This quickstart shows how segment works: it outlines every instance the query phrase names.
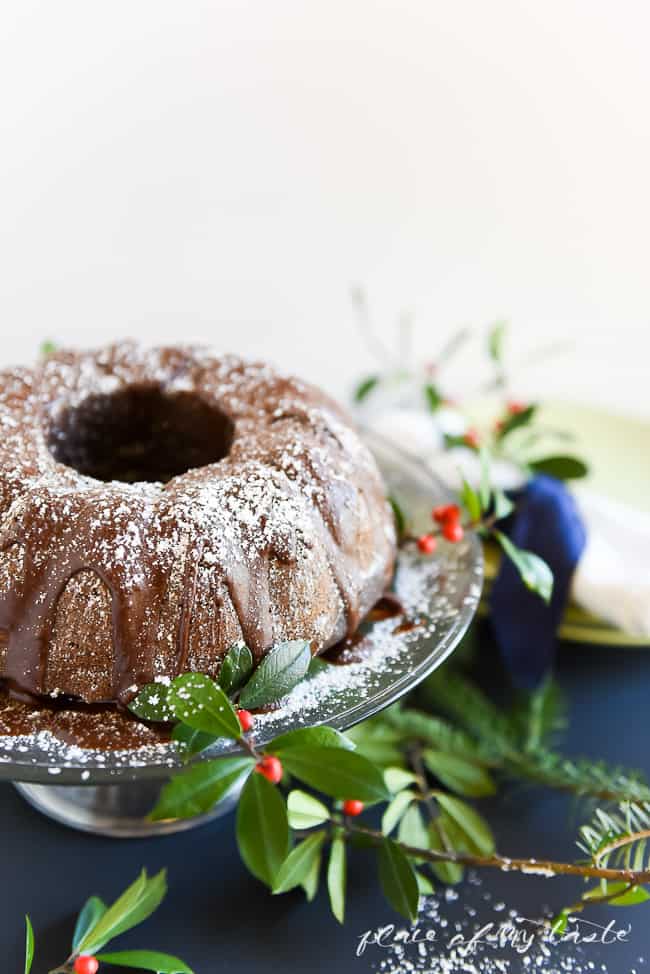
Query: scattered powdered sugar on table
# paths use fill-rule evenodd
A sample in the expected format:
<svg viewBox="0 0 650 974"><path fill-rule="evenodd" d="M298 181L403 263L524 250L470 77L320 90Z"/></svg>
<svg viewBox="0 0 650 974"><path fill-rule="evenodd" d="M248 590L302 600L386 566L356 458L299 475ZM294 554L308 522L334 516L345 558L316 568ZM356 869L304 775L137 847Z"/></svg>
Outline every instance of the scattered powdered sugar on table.
<svg viewBox="0 0 650 974"><path fill-rule="evenodd" d="M608 934L606 924L598 925L573 917L563 937L553 937L546 922L553 914L543 907L543 916L526 916L491 896L476 873L470 872L461 889L448 887L421 899L418 921L410 929L383 920L375 929L359 933L356 950L358 969L384 974L523 974L610 974L624 974L617 952L616 932L621 931L628 943L634 934L625 922L618 921ZM625 968L625 974L640 974L645 965L645 957L639 956L631 966Z"/></svg>

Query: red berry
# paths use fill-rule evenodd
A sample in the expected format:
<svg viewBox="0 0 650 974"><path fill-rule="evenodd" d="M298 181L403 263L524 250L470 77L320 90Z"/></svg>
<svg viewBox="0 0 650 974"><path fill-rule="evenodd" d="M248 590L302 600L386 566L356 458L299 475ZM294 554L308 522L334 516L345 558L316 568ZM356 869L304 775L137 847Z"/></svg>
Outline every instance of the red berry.
<svg viewBox="0 0 650 974"><path fill-rule="evenodd" d="M81 955L75 959L73 970L74 969L75 974L96 974L99 968L99 962L96 957L89 955Z"/></svg>
<svg viewBox="0 0 650 974"><path fill-rule="evenodd" d="M277 757L270 755L265 755L256 765L255 770L266 778L273 784L278 784L282 778L283 774L283 770L281 762Z"/></svg>
<svg viewBox="0 0 650 974"><path fill-rule="evenodd" d="M421 535L417 540L417 546L420 552L426 555L433 554L437 545L437 541L434 535L430 534Z"/></svg>
<svg viewBox="0 0 650 974"><path fill-rule="evenodd" d="M466 431L463 437L463 442L469 447L474 449L478 448L480 442L478 433L476 429L471 428Z"/></svg>
<svg viewBox="0 0 650 974"><path fill-rule="evenodd" d="M509 401L507 404L507 408L508 412L512 415L516 415L521 413L527 408L526 404L519 401Z"/></svg>
<svg viewBox="0 0 650 974"><path fill-rule="evenodd" d="M343 804L343 811L345 815L355 817L361 814L364 809L364 804L362 801L354 799L346 799Z"/></svg>
<svg viewBox="0 0 650 974"><path fill-rule="evenodd" d="M464 536L464 530L459 521L451 521L445 523L442 528L443 535L447 541L454 543L461 541Z"/></svg>
<svg viewBox="0 0 650 974"><path fill-rule="evenodd" d="M242 729L245 732L249 731L252 728L254 721L253 715L248 710L244 709L240 709L236 712Z"/></svg>
<svg viewBox="0 0 650 974"><path fill-rule="evenodd" d="M460 507L456 504L448 504L433 508L432 514L433 520L440 524L460 519Z"/></svg>

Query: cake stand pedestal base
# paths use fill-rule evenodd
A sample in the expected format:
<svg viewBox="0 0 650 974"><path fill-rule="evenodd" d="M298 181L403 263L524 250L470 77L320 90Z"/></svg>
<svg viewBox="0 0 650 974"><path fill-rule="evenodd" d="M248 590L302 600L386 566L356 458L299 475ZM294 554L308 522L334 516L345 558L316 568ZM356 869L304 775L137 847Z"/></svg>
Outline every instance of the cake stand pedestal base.
<svg viewBox="0 0 650 974"><path fill-rule="evenodd" d="M206 814L189 819L172 819L153 822L147 819L147 815L155 805L162 786L160 782L145 781L110 785L86 786L61 786L19 783L14 783L17 790L30 805L43 814L64 825L79 830L115 838L137 838L161 836L201 826L227 813L235 806L238 796L236 791Z"/></svg>

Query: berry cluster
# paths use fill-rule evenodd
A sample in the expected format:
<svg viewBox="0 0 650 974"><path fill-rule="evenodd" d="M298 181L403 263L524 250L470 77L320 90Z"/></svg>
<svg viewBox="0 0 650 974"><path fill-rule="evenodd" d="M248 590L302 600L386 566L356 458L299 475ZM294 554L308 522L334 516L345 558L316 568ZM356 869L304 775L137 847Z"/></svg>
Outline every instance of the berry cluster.
<svg viewBox="0 0 650 974"><path fill-rule="evenodd" d="M457 504L447 504L433 509L432 518L439 527L440 532L445 539L452 543L460 542L464 536L464 529L461 523L461 510ZM437 538L435 534L429 533L420 536L417 540L417 547L422 554L429 555L433 554L437 545Z"/></svg>

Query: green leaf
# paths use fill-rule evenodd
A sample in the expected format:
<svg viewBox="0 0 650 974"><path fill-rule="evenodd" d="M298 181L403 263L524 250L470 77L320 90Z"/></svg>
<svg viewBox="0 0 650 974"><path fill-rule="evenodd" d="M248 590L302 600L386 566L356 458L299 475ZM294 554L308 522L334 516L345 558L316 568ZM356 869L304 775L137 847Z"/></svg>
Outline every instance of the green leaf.
<svg viewBox="0 0 650 974"><path fill-rule="evenodd" d="M431 749L423 751L423 758L429 771L439 779L443 785L458 794L468 797L482 797L496 793L496 787L494 781L484 768L455 756Z"/></svg>
<svg viewBox="0 0 650 974"><path fill-rule="evenodd" d="M464 435L449 434L445 433L444 436L444 443L445 449L451 449L459 447L465 447L466 444Z"/></svg>
<svg viewBox="0 0 650 974"><path fill-rule="evenodd" d="M430 865L434 874L441 882L450 885L455 885L462 880L464 872L462 865L452 862L441 862ZM443 821L440 819L429 822L429 841L431 850L441 852L449 852L452 848L452 844L449 840L445 830Z"/></svg>
<svg viewBox="0 0 650 974"><path fill-rule="evenodd" d="M289 851L289 829L286 805L278 789L259 773L253 773L248 779L240 797L237 814L237 840L240 854L249 871L268 886L272 887L276 876Z"/></svg>
<svg viewBox="0 0 650 974"><path fill-rule="evenodd" d="M401 507L397 501L393 496L389 496L387 499L392 509L395 521L398 538L400 538L404 535L406 528L406 517Z"/></svg>
<svg viewBox="0 0 650 974"><path fill-rule="evenodd" d="M362 402L379 383L380 379L378 375L374 375L366 377L357 386L354 393L354 400L358 403Z"/></svg>
<svg viewBox="0 0 650 974"><path fill-rule="evenodd" d="M364 721L347 731L345 735L368 760L383 767L400 767L404 759L402 753L397 745L403 740L401 733L387 726L381 717Z"/></svg>
<svg viewBox="0 0 650 974"><path fill-rule="evenodd" d="M460 496L461 502L470 517L471 521L475 522L480 520L482 512L481 501L479 495L463 477Z"/></svg>
<svg viewBox="0 0 650 974"><path fill-rule="evenodd" d="M155 877L149 878L143 869L137 879L127 889L106 911L91 930L87 933L77 947L77 953L95 953L111 940L146 920L159 906L167 892L166 871L162 869Z"/></svg>
<svg viewBox="0 0 650 974"><path fill-rule="evenodd" d="M502 424L497 434L497 439L502 440L516 429L521 428L529 424L533 419L538 408L536 404L532 404L518 412L510 414L502 421Z"/></svg>
<svg viewBox="0 0 650 974"><path fill-rule="evenodd" d="M334 838L331 847L327 873L327 886L332 913L339 922L343 925L345 912L346 870L346 851L344 839L339 835Z"/></svg>
<svg viewBox="0 0 650 974"><path fill-rule="evenodd" d="M170 685L166 683L154 682L143 687L129 705L128 709L142 720L167 722L174 719L174 715L169 705L168 700Z"/></svg>
<svg viewBox="0 0 650 974"><path fill-rule="evenodd" d="M149 817L154 822L168 819L189 818L206 813L229 794L254 768L255 762L252 757L225 757L199 763L181 773L174 775L161 791L159 800Z"/></svg>
<svg viewBox="0 0 650 974"><path fill-rule="evenodd" d="M551 933L555 936L561 936L566 930L570 913L564 909L561 913L556 916L550 921L551 929Z"/></svg>
<svg viewBox="0 0 650 974"><path fill-rule="evenodd" d="M317 726L308 728L300 728L285 733L275 738L265 749L270 753L282 755L287 751L297 747L313 746L335 748L341 748L347 750L355 750L354 742L337 730L326 726Z"/></svg>
<svg viewBox="0 0 650 974"><path fill-rule="evenodd" d="M420 896L428 896L434 894L434 887L430 880L427 877L416 871L416 879Z"/></svg>
<svg viewBox="0 0 650 974"><path fill-rule="evenodd" d="M302 842L293 848L277 873L272 890L274 894L284 893L302 884L308 876L315 862L319 860L320 854L326 835L324 830L309 836Z"/></svg>
<svg viewBox="0 0 650 974"><path fill-rule="evenodd" d="M251 651L243 642L239 641L230 647L224 659L219 673L218 682L225 693L229 696L237 692L248 680L253 670L254 663Z"/></svg>
<svg viewBox="0 0 650 974"><path fill-rule="evenodd" d="M55 353L58 347L56 343L51 340L44 340L40 346L40 355L42 358L46 358Z"/></svg>
<svg viewBox="0 0 650 974"><path fill-rule="evenodd" d="M213 734L209 734L191 727L181 722L175 725L172 732L172 740L177 743L184 756L188 757L201 752L213 744L218 738Z"/></svg>
<svg viewBox="0 0 650 974"><path fill-rule="evenodd" d="M608 897L620 890L621 895L608 900L608 905L619 906L627 906L639 904L645 902L650 898L650 894L644 886L635 886L628 890L628 884L624 882L611 882L607 881L605 893L600 885L594 887L582 894L582 899L588 901L601 899L604 895Z"/></svg>
<svg viewBox="0 0 650 974"><path fill-rule="evenodd" d="M276 644L261 661L249 682L243 689L240 699L242 707L251 708L259 708L276 701L291 691L306 676L311 660L310 643L305 640L292 640Z"/></svg>
<svg viewBox="0 0 650 974"><path fill-rule="evenodd" d="M391 797L380 770L363 756L355 752L322 746L320 747L294 747L283 752L283 764L287 771L310 786L333 798L342 799L353 798L366 802L387 801Z"/></svg>
<svg viewBox="0 0 650 974"><path fill-rule="evenodd" d="M584 477L588 474L589 470L588 466L581 460L573 456L561 455L554 455L527 461L527 466L536 473L543 473L561 480L579 479Z"/></svg>
<svg viewBox="0 0 650 974"><path fill-rule="evenodd" d="M330 819L329 809L321 802L311 795L300 790L292 790L289 794L287 799L288 819L290 827L297 830L309 829L322 824Z"/></svg>
<svg viewBox="0 0 650 974"><path fill-rule="evenodd" d="M493 854L495 846L493 835L486 821L470 806L459 799L440 791L434 791L434 795L439 805L449 817L469 839L479 854L486 856Z"/></svg>
<svg viewBox="0 0 650 974"><path fill-rule="evenodd" d="M25 922L26 931L25 940L25 959L24 974L30 974L33 962L35 946L33 927L29 916L25 915Z"/></svg>
<svg viewBox="0 0 650 974"><path fill-rule="evenodd" d="M509 538L500 531L492 532L505 553L516 567L526 587L531 591L537 594L548 604L551 600L553 589L553 574L547 563L534 553L520 548L513 544Z"/></svg>
<svg viewBox="0 0 650 974"><path fill-rule="evenodd" d="M232 739L238 739L242 732L238 717L230 701L222 689L207 675L196 673L186 673L174 679L171 684L168 696L168 703L176 718L194 729L202 732Z"/></svg>
<svg viewBox="0 0 650 974"><path fill-rule="evenodd" d="M384 770L384 780L389 791L394 794L409 786L411 784L416 783L418 779L416 775L411 772L398 767L389 767Z"/></svg>
<svg viewBox="0 0 650 974"><path fill-rule="evenodd" d="M491 492L491 488L490 467L491 459L489 450L485 446L481 446L479 452L481 471L481 478L479 490L480 505L483 512L487 510L490 504Z"/></svg>
<svg viewBox="0 0 650 974"><path fill-rule="evenodd" d="M76 953L79 945L82 941L93 929L101 918L106 912L107 908L106 904L97 896L91 896L86 902L78 916L73 936L72 945L73 953Z"/></svg>
<svg viewBox="0 0 650 974"><path fill-rule="evenodd" d="M385 718L393 728L400 732L401 739L407 746L415 739L438 750L457 755L475 763L481 763L482 755L480 748L469 735L437 716L432 716L409 707L401 709L392 708L385 713Z"/></svg>
<svg viewBox="0 0 650 974"><path fill-rule="evenodd" d="M412 923L416 922L418 910L419 893L417 880L413 866L396 843L389 839L385 839L379 851L379 876L382 889L387 900L395 910Z"/></svg>
<svg viewBox="0 0 650 974"><path fill-rule="evenodd" d="M97 955L99 961L121 967L127 967L154 972L154 974L193 974L192 969L178 958L164 953L142 950L130 950Z"/></svg>
<svg viewBox="0 0 650 974"><path fill-rule="evenodd" d="M503 356L503 345L508 323L504 321L497 321L489 331L487 343L489 356L496 364L501 364Z"/></svg>
<svg viewBox="0 0 650 974"><path fill-rule="evenodd" d="M494 514L496 520L499 521L511 514L514 509L515 505L502 490L497 488L493 491Z"/></svg>
<svg viewBox="0 0 650 974"><path fill-rule="evenodd" d="M382 819L382 831L385 835L389 835L400 821L411 803L415 800L415 794L410 791L402 791L397 794L389 804L384 812Z"/></svg>
<svg viewBox="0 0 650 974"><path fill-rule="evenodd" d="M431 383L427 383L424 387L424 394L430 412L436 412L442 406L444 399L436 387L436 386Z"/></svg>
<svg viewBox="0 0 650 974"><path fill-rule="evenodd" d="M301 885L305 893L308 902L312 902L318 891L320 876L320 872L322 856L322 852L320 850L312 863L308 872L301 883Z"/></svg>
<svg viewBox="0 0 650 974"><path fill-rule="evenodd" d="M429 845L429 841L427 831L418 804L411 804L400 822L398 832L398 839L401 843L423 849L428 849Z"/></svg>

